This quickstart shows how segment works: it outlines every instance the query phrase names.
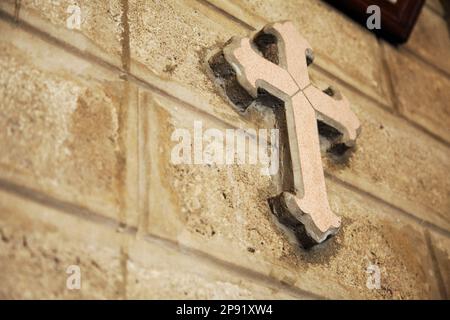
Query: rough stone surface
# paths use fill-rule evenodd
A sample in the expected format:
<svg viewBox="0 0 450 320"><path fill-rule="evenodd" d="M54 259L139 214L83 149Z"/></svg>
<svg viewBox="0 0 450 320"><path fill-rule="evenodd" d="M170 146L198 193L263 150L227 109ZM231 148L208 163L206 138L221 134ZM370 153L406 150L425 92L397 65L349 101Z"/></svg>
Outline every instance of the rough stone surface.
<svg viewBox="0 0 450 320"><path fill-rule="evenodd" d="M90 64L67 54L38 40L26 33L2 23L1 28L6 31L0 34L0 45L2 53L0 60L0 99L1 103L0 116L0 148L7 151L0 154L0 177L21 185L46 192L58 198L97 210L111 217L117 218L117 206L121 181L120 173L121 159L119 144L119 111L123 90L123 82L116 76L97 70Z"/></svg>
<svg viewBox="0 0 450 320"><path fill-rule="evenodd" d="M314 72L314 78L317 82L324 81L340 88L345 96L350 100L352 108L361 122L361 133L356 144L356 148L347 159L340 159L336 160L323 152L323 158L325 171L349 183L412 213L421 219L426 220L446 229L450 229L450 198L450 181L441 178L450 171L450 149L435 140L420 130L414 128L406 121L401 119L382 109L372 102L341 86L335 85L321 74Z"/></svg>
<svg viewBox="0 0 450 320"><path fill-rule="evenodd" d="M162 248L159 244L137 241L129 245L127 272L127 298L134 299L262 299L288 299L311 298L303 295L288 293L277 286L272 286L258 283L250 279L244 279L236 273L231 273L229 268L218 267L203 259L187 254L177 253L173 250Z"/></svg>
<svg viewBox="0 0 450 320"><path fill-rule="evenodd" d="M434 297L436 293L431 264L421 228L399 218L399 213L363 197L333 183L327 183L331 209L343 218L343 226L336 238L310 251L304 251L280 230L271 213L267 199L277 194L277 184L269 177L261 176L258 165L210 166L174 165L170 163L171 148L175 143L169 141L173 130L182 126L189 128L195 116L161 97L147 98L148 109L152 110L150 126L154 130L150 140L153 167L147 177L150 181L148 229L150 233L175 240L183 244L197 248L217 258L264 273L291 285L328 297L403 298L422 297ZM369 262L378 264L384 275L382 290L370 290L366 288L366 269ZM150 190L167 190L158 195ZM211 123L205 123L204 128L210 127ZM166 110L170 106L176 112ZM169 195L162 198L161 194Z"/></svg>
<svg viewBox="0 0 450 320"><path fill-rule="evenodd" d="M448 102L450 99L450 79L437 72L432 68L408 55L402 52L395 51L391 46L385 44L385 50L394 88L400 111L409 119L424 127L429 131L450 143L450 134L448 128L448 124L450 121L450 112L448 106Z"/></svg>
<svg viewBox="0 0 450 320"><path fill-rule="evenodd" d="M129 13L131 58L133 59L131 67L132 73L164 89L174 95L204 110L238 126L255 126L238 114L217 88L207 73L209 69L207 62L210 54L221 49L224 43L234 35L246 35L250 31L214 11L195 1L175 1L171 0L158 2L134 1L130 3ZM265 121L263 112L261 119L252 119L261 122ZM152 75L157 75L157 80Z"/></svg>
<svg viewBox="0 0 450 320"><path fill-rule="evenodd" d="M4 0L0 2L0 10L7 13L12 16L15 16L15 11L16 13L15 6L16 1L14 0Z"/></svg>
<svg viewBox="0 0 450 320"><path fill-rule="evenodd" d="M384 43L321 1L191 1L79 1L82 15L81 30L69 30L66 25L68 0L21 0L20 23L14 24L15 0L0 1L0 190L0 298L257 298L368 298L373 299L448 298L449 153L448 123L449 76L435 67L448 71L448 42L438 14L425 10L408 48L379 48ZM170 162L171 135L176 127L192 130L194 120L202 120L204 128L273 128L275 119L273 111L258 104L248 108L244 115L237 112L209 76L207 61L232 36L247 36L250 30L259 29L269 21L291 18L316 51L316 70L335 79L362 123L362 135L353 154L331 160L325 151L329 144L322 139L330 207L343 221L339 234L323 244L306 252L275 219L266 200L281 192L280 177L261 176L260 165L175 165ZM82 266L82 290L74 292L66 290L66 267L72 263ZM367 288L369 266L380 268L381 289ZM130 40L132 77L128 77L117 69L128 64L127 36ZM387 94L385 77L390 76L394 95ZM128 3L129 34L123 11ZM388 69L380 63L385 58Z"/></svg>
<svg viewBox="0 0 450 320"><path fill-rule="evenodd" d="M437 13L443 16L445 16L446 12L445 11L444 1L446 0L426 0L426 5L432 9Z"/></svg>
<svg viewBox="0 0 450 320"><path fill-rule="evenodd" d="M123 297L124 285L121 268L120 240L113 230L87 222L49 208L43 205L39 205L1 191L0 200L0 299L115 299ZM81 278L81 290L69 290L66 286L67 276L66 269L72 265L80 266Z"/></svg>
<svg viewBox="0 0 450 320"><path fill-rule="evenodd" d="M424 8L421 13L410 37L406 46L415 52L424 59L430 63L444 70L450 75L450 34L448 26L445 20L427 8ZM430 36L431 33L434 36Z"/></svg>
<svg viewBox="0 0 450 320"><path fill-rule="evenodd" d="M449 299L450 295L450 238L434 233L431 236L434 254L437 261L437 266L441 275L442 279L442 299Z"/></svg>
<svg viewBox="0 0 450 320"><path fill-rule="evenodd" d="M308 40L315 52L315 63L335 75L384 103L389 105L390 99L387 89L386 80L384 75L380 57L380 49L375 37L361 28L355 23L323 2L306 0L280 1L275 0L265 1L256 0L236 1L222 1L210 0L217 6L248 23L258 30L266 23L284 20L292 20L297 27L299 32Z"/></svg>
<svg viewBox="0 0 450 320"><path fill-rule="evenodd" d="M122 16L123 9L121 5L121 0L111 0L107 1L97 0L81 0L77 1L65 0L22 0L20 8L20 19L40 29L43 29L51 35L56 37L63 41L80 49L101 57L107 61L120 66L121 62L122 44L123 31ZM68 10L71 5L76 5L80 8L81 18L80 29L69 29L67 21L71 18L72 12Z"/></svg>

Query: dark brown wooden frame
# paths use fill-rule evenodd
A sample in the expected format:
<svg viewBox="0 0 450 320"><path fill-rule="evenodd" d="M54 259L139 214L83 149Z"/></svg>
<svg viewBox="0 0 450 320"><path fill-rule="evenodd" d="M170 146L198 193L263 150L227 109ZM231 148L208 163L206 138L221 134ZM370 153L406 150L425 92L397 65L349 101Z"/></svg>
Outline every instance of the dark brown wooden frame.
<svg viewBox="0 0 450 320"><path fill-rule="evenodd" d="M388 40L392 42L401 43L407 41L419 14L424 4L425 0L398 0L395 4L390 2L387 0L324 0L342 11L343 11L366 27L366 22L370 14L366 13L368 6L373 5L378 5L381 10L381 29L367 30L372 31Z"/></svg>

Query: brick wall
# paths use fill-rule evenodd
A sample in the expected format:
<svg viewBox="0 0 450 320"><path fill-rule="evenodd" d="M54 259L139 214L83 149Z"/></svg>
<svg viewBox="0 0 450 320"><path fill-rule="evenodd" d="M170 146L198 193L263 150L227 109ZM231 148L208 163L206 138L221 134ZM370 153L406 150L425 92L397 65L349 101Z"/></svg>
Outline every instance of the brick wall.
<svg viewBox="0 0 450 320"><path fill-rule="evenodd" d="M441 1L428 1L408 43L396 49L320 1L128 0L90 1L1 0L0 5L0 219L0 298L287 298L449 298L450 291L450 131L450 36ZM253 117L241 117L222 96L206 73L206 57L234 35L245 35L271 21L291 19L315 50L316 60L310 71L312 78L336 85L347 97L363 126L357 149L344 165L323 156L330 206L343 220L343 227L335 238L306 252L290 241L274 220L266 199L279 193L278 179L260 175L256 165L206 166L172 165L169 160L172 145L171 134L174 128L192 129L194 120L202 120L204 128L270 128L275 120L271 110L262 110ZM67 266L79 265L82 277L82 290L66 289ZM67 7L76 3L81 9L81 30L71 30L66 27ZM381 272L381 289L371 290L366 286L368 264L377 265Z"/></svg>

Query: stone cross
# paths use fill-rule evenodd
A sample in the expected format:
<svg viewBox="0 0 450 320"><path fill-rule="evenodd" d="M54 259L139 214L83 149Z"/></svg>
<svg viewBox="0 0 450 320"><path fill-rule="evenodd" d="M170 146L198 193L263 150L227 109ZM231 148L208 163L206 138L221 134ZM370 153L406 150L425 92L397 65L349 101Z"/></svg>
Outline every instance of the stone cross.
<svg viewBox="0 0 450 320"><path fill-rule="evenodd" d="M320 243L324 241L331 235L335 234L340 226L341 220L331 210L328 202L320 150L317 118L336 129L343 135L342 142L349 147L353 146L360 130L360 124L357 118L350 108L347 100L341 94L328 95L312 84L308 75L306 54L312 54L312 50L308 42L297 32L291 21L272 23L264 27L263 32L276 37L278 49L278 64L273 63L260 55L253 47L250 38L232 38L231 42L223 49L224 57L234 70L239 83L251 96L256 97L258 88L262 88L284 102L295 192L283 192L280 198L292 217L303 224L308 237L316 243Z"/></svg>

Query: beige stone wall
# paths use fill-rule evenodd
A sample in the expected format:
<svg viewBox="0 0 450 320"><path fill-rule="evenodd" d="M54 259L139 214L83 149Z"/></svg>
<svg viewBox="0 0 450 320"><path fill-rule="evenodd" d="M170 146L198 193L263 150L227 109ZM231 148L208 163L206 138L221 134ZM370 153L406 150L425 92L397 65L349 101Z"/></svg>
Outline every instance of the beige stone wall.
<svg viewBox="0 0 450 320"><path fill-rule="evenodd" d="M376 37L321 1L197 0L147 1L143 0L77 1L67 0L1 0L0 5L0 233L0 298L248 298L262 299L347 298L448 298L450 294L450 130L450 37L444 9L439 1L428 1L408 43L397 48ZM207 76L205 58L233 35L245 35L268 22L290 18L315 49L316 59L310 71L312 78L335 85L346 95L363 126L357 149L346 164L338 164L323 154L324 168L331 207L344 221L337 237L309 251L302 250L285 235L275 222L266 199L279 193L278 179L260 175L258 165L210 166L172 165L169 160L173 143L170 138L174 128L192 128L194 120L202 120L205 128L271 128L275 117L270 109L242 118L223 97ZM66 289L66 267L78 264L82 275L82 290ZM75 3L80 6L82 18L80 31L66 28L67 6ZM368 264L376 264L381 270L381 289L371 290L366 287Z"/></svg>

